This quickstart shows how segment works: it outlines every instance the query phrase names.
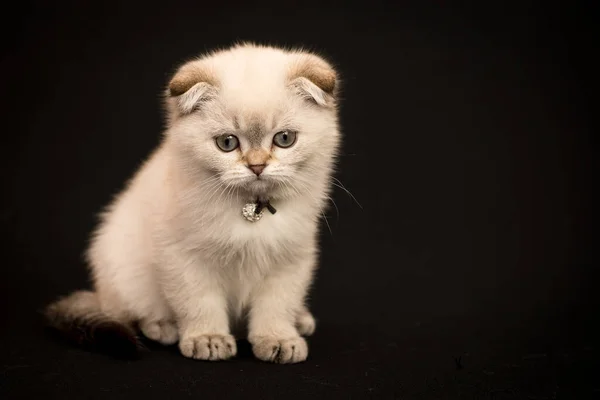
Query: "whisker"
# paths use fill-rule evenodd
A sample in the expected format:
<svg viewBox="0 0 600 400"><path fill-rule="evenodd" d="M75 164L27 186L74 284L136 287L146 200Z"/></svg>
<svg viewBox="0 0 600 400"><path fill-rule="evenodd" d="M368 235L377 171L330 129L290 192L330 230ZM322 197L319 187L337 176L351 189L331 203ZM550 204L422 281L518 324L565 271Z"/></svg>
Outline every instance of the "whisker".
<svg viewBox="0 0 600 400"><path fill-rule="evenodd" d="M230 183L227 184L228 188L230 185L229 191L228 189L227 195L228 197L232 197L232 193L234 196L236 193L236 188L232 181L231 183Z"/></svg>
<svg viewBox="0 0 600 400"><path fill-rule="evenodd" d="M208 203L212 198L221 185L220 186L220 182L213 182L209 187L207 190L207 195L208 197L206 201Z"/></svg>
<svg viewBox="0 0 600 400"><path fill-rule="evenodd" d="M339 220L339 216L340 216L338 207L336 203L335 202L332 197L328 196L325 197L330 200L333 204L336 210L337 220Z"/></svg>
<svg viewBox="0 0 600 400"><path fill-rule="evenodd" d="M331 183L335 186L341 189L349 195L358 206L362 209L363 209L363 207L359 201L356 198L343 184L339 179L333 176L331 176L332 181ZM318 168L310 166L305 167L311 171L319 173L320 171Z"/></svg>
<svg viewBox="0 0 600 400"><path fill-rule="evenodd" d="M362 205L361 205L353 194L346 188L345 187L340 180L334 177L331 178L335 181L337 182L332 182L334 186L338 187L346 192L356 203L361 209L363 209Z"/></svg>
<svg viewBox="0 0 600 400"><path fill-rule="evenodd" d="M331 202L336 210L336 221L339 221L339 215L340 217L339 209L336 203L333 198L327 195L324 195L324 197L330 201L332 201ZM306 181L301 179L297 179L299 178L297 176L296 179L298 182L299 183L303 183L303 185L307 191L310 191L308 187L309 182Z"/></svg>
<svg viewBox="0 0 600 400"><path fill-rule="evenodd" d="M225 185L224 184L218 192L217 198L215 199L215 203L216 202L220 203L223 195L227 189L229 187Z"/></svg>
<svg viewBox="0 0 600 400"><path fill-rule="evenodd" d="M212 200L215 195L215 194L219 193L217 197L217 199L219 199L223 190L224 186L219 182L218 182L214 185L214 189L212 190L210 195L206 201L207 205Z"/></svg>
<svg viewBox="0 0 600 400"><path fill-rule="evenodd" d="M327 218L324 212L322 207L320 206L319 202L312 194L307 186L303 183L299 181L297 181L297 183L302 185L305 189L307 193L311 196L316 203L318 208L319 208L321 214L326 223L331 236L333 236L332 230ZM294 186L294 184L290 182L291 185Z"/></svg>
<svg viewBox="0 0 600 400"><path fill-rule="evenodd" d="M209 183L212 183L220 179L220 175L217 174L201 181L198 185L198 186L202 186Z"/></svg>

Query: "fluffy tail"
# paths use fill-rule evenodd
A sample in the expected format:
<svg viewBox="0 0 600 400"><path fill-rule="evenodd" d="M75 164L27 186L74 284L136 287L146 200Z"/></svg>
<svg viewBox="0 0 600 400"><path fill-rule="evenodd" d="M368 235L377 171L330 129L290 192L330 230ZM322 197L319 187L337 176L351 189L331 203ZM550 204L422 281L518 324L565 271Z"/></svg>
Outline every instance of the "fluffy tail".
<svg viewBox="0 0 600 400"><path fill-rule="evenodd" d="M101 310L99 301L96 294L90 291L78 291L49 305L45 311L46 320L52 329L70 342L82 347L106 353L119 358L134 358L138 356L141 346L135 331L132 327L105 314Z"/></svg>

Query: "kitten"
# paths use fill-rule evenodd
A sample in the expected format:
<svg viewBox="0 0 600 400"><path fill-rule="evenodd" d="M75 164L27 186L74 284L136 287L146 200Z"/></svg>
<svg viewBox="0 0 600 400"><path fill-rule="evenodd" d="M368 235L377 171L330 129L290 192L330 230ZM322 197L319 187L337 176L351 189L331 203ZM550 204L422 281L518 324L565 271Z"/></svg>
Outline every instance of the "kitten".
<svg viewBox="0 0 600 400"><path fill-rule="evenodd" d="M247 321L247 333L254 355L265 362L292 363L304 361L309 353L304 337L313 333L316 322L304 303L317 263L319 221L330 190L330 182L340 141L337 106L338 78L330 63L312 53L246 44L241 44L183 64L171 80L166 94L167 127L160 145L102 215L101 222L93 236L87 255L95 291L79 291L50 305L45 312L51 326L80 343L91 343L110 350L132 351L137 347L136 326L148 338L166 345L178 343L183 356L204 360L223 360L236 356L236 343L231 331L237 320Z"/></svg>

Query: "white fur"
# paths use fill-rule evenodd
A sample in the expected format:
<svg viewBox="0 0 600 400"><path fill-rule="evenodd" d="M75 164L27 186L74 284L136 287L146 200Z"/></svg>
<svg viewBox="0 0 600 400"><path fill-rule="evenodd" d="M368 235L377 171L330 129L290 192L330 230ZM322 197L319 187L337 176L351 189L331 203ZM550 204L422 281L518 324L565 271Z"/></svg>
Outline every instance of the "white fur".
<svg viewBox="0 0 600 400"><path fill-rule="evenodd" d="M291 65L305 54L270 48L242 45L200 59L219 79L215 89L200 82L181 96L169 99L169 125L162 143L104 214L90 247L88 256L102 310L115 318L138 320L146 336L164 343L178 342L184 356L205 359L224 359L235 355L235 342L231 345L231 324L248 314L248 336L258 359L282 362L298 362L307 358L307 346L300 334L310 334L314 329L314 320L305 307L305 298L316 266L319 219L328 196L330 178L339 140L336 110L331 98L310 82L300 81L306 92L303 96L291 87L287 75ZM297 144L287 149L272 147L273 156L262 174L269 182L262 184L239 158L252 144L247 134L255 122L264 125L261 147L271 152L272 135L288 128L298 132ZM273 216L267 211L257 223L248 222L241 215L243 204L257 196L270 198L277 211ZM214 134L235 133L241 142L241 152L222 153L215 144ZM305 95L312 96L317 104L306 102ZM205 96L212 88L215 95Z"/></svg>
<svg viewBox="0 0 600 400"><path fill-rule="evenodd" d="M181 95L177 101L177 105L182 114L187 114L192 112L195 108L201 101L209 99L213 91L213 87L208 84L203 82L199 82L190 89L185 93Z"/></svg>

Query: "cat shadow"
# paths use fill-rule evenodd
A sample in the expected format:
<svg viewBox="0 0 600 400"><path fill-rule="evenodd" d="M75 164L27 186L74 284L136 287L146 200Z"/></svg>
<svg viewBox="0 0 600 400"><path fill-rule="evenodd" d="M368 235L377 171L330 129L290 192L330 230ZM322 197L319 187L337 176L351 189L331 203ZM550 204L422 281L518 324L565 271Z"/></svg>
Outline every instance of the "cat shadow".
<svg viewBox="0 0 600 400"><path fill-rule="evenodd" d="M166 352L170 354L181 356L181 354L177 344L166 346L141 336L140 341L143 345L143 352ZM236 341L237 349L237 354L234 358L250 359L254 358L252 351L252 345L245 339L241 339Z"/></svg>
<svg viewBox="0 0 600 400"><path fill-rule="evenodd" d="M72 337L67 336L53 328L46 326L43 329L46 338L61 346L68 348L78 348L81 350L121 361L132 361L141 360L148 353L158 353L163 352L174 355L178 357L182 357L177 344L167 346L151 340L140 334L137 338L137 343L120 340L103 340L101 345L77 341ZM236 358L247 359L253 359L252 346L246 339L236 340L237 350Z"/></svg>
<svg viewBox="0 0 600 400"><path fill-rule="evenodd" d="M64 332L60 332L53 328L49 327L44 327L44 335L50 340L57 344L66 348L77 348L84 351L104 356L121 361L134 361L140 359L146 346L142 341L137 343L119 338L108 338L108 340L101 340L100 343L82 342L70 336L65 336Z"/></svg>

